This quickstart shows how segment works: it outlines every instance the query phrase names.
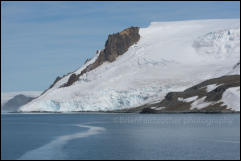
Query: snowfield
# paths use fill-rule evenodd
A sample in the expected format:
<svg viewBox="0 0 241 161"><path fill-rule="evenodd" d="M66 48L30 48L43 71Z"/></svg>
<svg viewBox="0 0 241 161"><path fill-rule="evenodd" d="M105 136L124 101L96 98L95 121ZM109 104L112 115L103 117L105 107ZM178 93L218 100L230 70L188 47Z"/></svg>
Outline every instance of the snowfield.
<svg viewBox="0 0 241 161"><path fill-rule="evenodd" d="M240 19L222 19L218 20L201 20L168 22L152 22L148 28L140 28L139 33L141 37L138 42L129 48L127 52L120 56L113 63L105 63L93 70L81 76L78 81L68 87L58 88L66 82L72 73L68 74L59 81L50 89L40 97L21 107L19 111L60 111L64 112L73 111L101 111L123 109L142 105L143 104L160 100L169 92L174 91L181 91L186 89L205 80L231 74L240 74L240 68L237 64L240 60ZM225 104L230 105L237 110L241 111L229 101L233 99L229 93L224 96ZM93 63L97 59L98 53L94 58L73 73L78 74L88 65ZM202 108L204 102L200 99L193 103L193 108ZM212 90L211 86L208 90Z"/></svg>
<svg viewBox="0 0 241 161"><path fill-rule="evenodd" d="M234 111L240 111L240 87L236 87L234 88L230 88L225 91L222 97L222 101L224 104L225 105L226 105L231 109Z"/></svg>

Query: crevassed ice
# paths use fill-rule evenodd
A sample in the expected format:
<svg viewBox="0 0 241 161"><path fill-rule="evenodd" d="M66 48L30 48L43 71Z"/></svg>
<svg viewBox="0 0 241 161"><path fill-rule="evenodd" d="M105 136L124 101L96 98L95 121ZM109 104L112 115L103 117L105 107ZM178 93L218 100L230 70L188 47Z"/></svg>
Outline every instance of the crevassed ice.
<svg viewBox="0 0 241 161"><path fill-rule="evenodd" d="M68 80L68 75L58 82L55 87L49 90L42 96L21 108L24 111L44 110L75 111L88 111L105 110L120 109L138 106L150 101L161 100L168 92L183 90L208 79L225 75L231 71L240 58L239 52L240 50L240 40L239 36L240 20L237 19L224 20L207 20L187 21L152 23L148 28L141 28L139 32L141 37L138 43L130 47L127 52L120 56L113 63L106 63L80 77L79 81L68 87L64 88L57 88ZM86 67L84 66L74 72L80 73ZM87 63L95 62L96 57ZM213 56L206 53L210 51L213 52ZM193 42L197 42L200 44L195 46ZM229 58L223 60L223 55Z"/></svg>

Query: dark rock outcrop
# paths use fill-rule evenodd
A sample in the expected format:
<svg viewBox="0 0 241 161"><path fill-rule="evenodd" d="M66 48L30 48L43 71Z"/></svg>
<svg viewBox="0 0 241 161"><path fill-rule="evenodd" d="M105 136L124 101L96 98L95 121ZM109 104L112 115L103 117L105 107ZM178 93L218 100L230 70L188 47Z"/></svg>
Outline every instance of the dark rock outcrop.
<svg viewBox="0 0 241 161"><path fill-rule="evenodd" d="M165 99L157 103L153 104L147 104L139 107L141 113L154 113L175 112L233 112L227 108L225 104L224 106L222 102L220 102L220 101L224 92L229 88L236 87L240 87L240 75L233 75L229 76L225 76L208 80L203 82L188 89L182 92L171 92L166 95ZM191 104L194 102L192 101L189 102L181 101L177 98L182 98L184 99L189 98L195 96L199 97L196 99L204 98L205 96L204 102L215 102L212 104L208 105L200 110L196 109L191 110ZM218 86L215 89L209 92L206 89L208 85L212 85L215 84ZM154 109L160 107L166 107L160 110L158 110Z"/></svg>
<svg viewBox="0 0 241 161"><path fill-rule="evenodd" d="M105 44L105 49L102 51L101 51L100 55L103 57L102 60L112 62L120 55L124 54L128 49L129 47L138 41L139 41L140 37L139 32L139 28L137 27L132 27L128 28L119 33L113 34L108 36L108 39Z"/></svg>
<svg viewBox="0 0 241 161"><path fill-rule="evenodd" d="M240 61L236 64L235 65L233 68L233 69L240 68Z"/></svg>
<svg viewBox="0 0 241 161"><path fill-rule="evenodd" d="M52 88L57 82L63 78L64 77L61 77L57 76L57 77L53 83L51 84L49 88L43 91L40 95L40 96L44 94L47 90Z"/></svg>
<svg viewBox="0 0 241 161"><path fill-rule="evenodd" d="M49 88L51 88L63 77L60 77L58 76L53 83Z"/></svg>
<svg viewBox="0 0 241 161"><path fill-rule="evenodd" d="M81 73L77 75L73 73L69 78L67 83L64 84L59 87L66 87L70 86L76 81L77 81L80 76L96 68L101 65L105 62L111 62L115 61L117 57L123 54L127 51L129 47L138 42L140 38L139 31L139 27L131 27L122 31L122 32L109 35L107 40L105 44L105 48L102 50L97 50L96 54L99 54L97 60L93 63L87 66ZM57 77L54 82L50 85L50 87L40 94L42 95L47 91L53 87L56 83L64 77L67 75L65 75L61 77ZM91 59L87 59L84 64L86 64Z"/></svg>
<svg viewBox="0 0 241 161"><path fill-rule="evenodd" d="M91 60L90 58L87 58L84 63L85 64Z"/></svg>
<svg viewBox="0 0 241 161"><path fill-rule="evenodd" d="M78 80L79 76L74 73L72 74L71 75L68 80L67 83L66 83L60 87L66 87L71 85L76 81Z"/></svg>
<svg viewBox="0 0 241 161"><path fill-rule="evenodd" d="M65 84L60 87L66 87L71 85L76 81L77 81L80 76L92 70L93 70L104 63L105 62L111 62L115 61L117 57L123 54L127 51L129 47L138 42L140 38L139 31L139 27L131 27L129 28L128 28L119 33L113 34L108 36L108 39L105 44L105 48L103 50L99 51L99 55L97 59L94 63L87 66L81 73L77 75L73 75L66 84Z"/></svg>

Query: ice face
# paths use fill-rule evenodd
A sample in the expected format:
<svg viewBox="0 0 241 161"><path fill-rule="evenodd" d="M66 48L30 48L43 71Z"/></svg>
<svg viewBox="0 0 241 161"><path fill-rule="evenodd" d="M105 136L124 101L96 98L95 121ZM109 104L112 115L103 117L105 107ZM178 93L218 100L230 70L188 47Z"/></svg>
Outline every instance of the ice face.
<svg viewBox="0 0 241 161"><path fill-rule="evenodd" d="M21 108L22 111L33 111L37 110L48 111L100 111L123 109L138 106L150 102L163 99L168 92L183 90L205 80L230 74L234 71L233 67L240 59L240 19L226 19L224 20L206 20L190 21L168 22L158 22L152 23L149 27L140 29L139 33L141 37L138 42L129 48L127 52L120 56L113 62L106 62L97 68L81 76L78 81L68 87L58 88L66 82L71 74L67 75L63 78L52 88L43 95ZM93 63L99 55L97 54L93 59L89 61L82 67L74 72L78 74L89 64ZM235 68L235 73L240 73L240 68Z"/></svg>

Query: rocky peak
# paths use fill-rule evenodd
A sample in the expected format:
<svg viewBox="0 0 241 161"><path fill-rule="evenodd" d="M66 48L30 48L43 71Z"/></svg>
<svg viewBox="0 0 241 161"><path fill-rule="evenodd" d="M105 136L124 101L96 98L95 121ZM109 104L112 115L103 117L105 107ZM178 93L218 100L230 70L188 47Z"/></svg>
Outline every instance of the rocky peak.
<svg viewBox="0 0 241 161"><path fill-rule="evenodd" d="M129 47L138 41L139 41L140 37L139 32L139 28L137 27L132 27L128 28L119 33L113 34L108 36L108 39L105 44L105 48L102 52L101 54L103 54L105 58L106 61L113 62L118 56L123 54L127 51Z"/></svg>
<svg viewBox="0 0 241 161"><path fill-rule="evenodd" d="M92 64L88 65L81 73L73 77L70 77L67 83L62 86L62 87L66 87L71 85L76 81L77 81L80 76L96 68L101 65L105 62L111 62L115 61L117 57L123 54L127 51L129 47L138 42L140 38L139 31L139 27L130 27L118 33L113 34L109 35L107 40L105 44L105 48L103 50L99 51L99 56L96 61Z"/></svg>

